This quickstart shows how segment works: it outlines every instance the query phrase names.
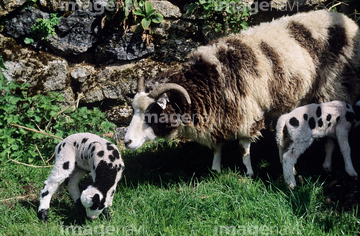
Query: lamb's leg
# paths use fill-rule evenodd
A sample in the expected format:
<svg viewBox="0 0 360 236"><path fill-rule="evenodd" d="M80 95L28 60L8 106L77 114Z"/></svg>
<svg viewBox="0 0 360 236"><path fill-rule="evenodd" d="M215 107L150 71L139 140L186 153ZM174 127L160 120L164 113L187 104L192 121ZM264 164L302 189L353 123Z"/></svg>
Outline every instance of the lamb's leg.
<svg viewBox="0 0 360 236"><path fill-rule="evenodd" d="M353 177L357 177L358 175L355 170L352 163L351 156L351 152L348 140L348 132L337 132L336 134L340 149L343 156L345 165L345 169L348 174Z"/></svg>
<svg viewBox="0 0 360 236"><path fill-rule="evenodd" d="M327 141L325 145L325 150L326 156L323 164L322 165L325 171L327 172L331 172L332 156L333 152L335 148L335 146L333 138L327 138Z"/></svg>
<svg viewBox="0 0 360 236"><path fill-rule="evenodd" d="M221 158L222 146L220 146L214 150L214 154L212 166L212 170L214 170L218 172L219 174L221 171Z"/></svg>
<svg viewBox="0 0 360 236"><path fill-rule="evenodd" d="M310 138L309 142L299 142L301 143L292 142L288 150L284 153L282 161L284 179L289 188L293 188L297 185L296 184L294 173L294 167L300 155L309 147L311 143L311 139Z"/></svg>
<svg viewBox="0 0 360 236"><path fill-rule="evenodd" d="M69 192L74 202L78 202L76 201L79 200L81 195L79 188L79 183L82 178L82 177L88 172L84 170L77 167L76 167L74 172L73 173L69 178L69 181L67 185Z"/></svg>
<svg viewBox="0 0 360 236"><path fill-rule="evenodd" d="M250 148L251 142L248 140L244 139L240 139L239 141L239 145L241 145L244 149L243 159L243 163L246 167L247 170L246 175L249 176L253 176L254 174L251 163L250 152Z"/></svg>
<svg viewBox="0 0 360 236"><path fill-rule="evenodd" d="M41 220L46 221L48 218L48 212L52 195L54 194L60 184L64 182L65 179L69 177L74 170L75 169L75 165L73 161L67 161L65 162L61 161L57 161L55 164L53 169L49 177L45 182L44 187L41 191L40 194L40 204L38 210L38 216Z"/></svg>

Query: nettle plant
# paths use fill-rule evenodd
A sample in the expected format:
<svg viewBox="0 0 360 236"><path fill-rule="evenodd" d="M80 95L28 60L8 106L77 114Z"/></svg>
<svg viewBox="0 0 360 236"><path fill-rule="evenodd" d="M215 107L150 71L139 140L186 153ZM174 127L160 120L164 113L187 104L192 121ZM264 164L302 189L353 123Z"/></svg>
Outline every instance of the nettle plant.
<svg viewBox="0 0 360 236"><path fill-rule="evenodd" d="M29 96L27 91L30 84L20 84L13 81L9 82L4 76L0 76L0 162L5 162L10 159L31 164L38 164L45 165L53 154L55 145L60 142L60 139L74 133L84 132L88 132L100 135L113 131L115 125L107 121L104 113L95 107L92 111L86 107L76 108L73 106L69 106L65 109L60 106L59 102L64 101L63 95L55 92L51 92L47 95L41 95Z"/></svg>
<svg viewBox="0 0 360 236"><path fill-rule="evenodd" d="M212 28L217 32L224 33L237 33L243 29L248 29L248 23L250 20L250 9L244 4L242 0L226 0L222 1L214 0L198 0L197 2L190 4L187 10L186 14L189 14L193 12L200 15L201 19L200 21L201 25L208 25Z"/></svg>

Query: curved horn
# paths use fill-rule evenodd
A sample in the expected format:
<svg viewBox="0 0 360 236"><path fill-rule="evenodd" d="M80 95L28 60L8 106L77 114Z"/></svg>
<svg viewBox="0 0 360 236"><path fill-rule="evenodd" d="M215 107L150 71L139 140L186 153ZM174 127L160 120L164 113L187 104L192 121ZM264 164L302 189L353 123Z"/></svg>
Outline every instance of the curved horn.
<svg viewBox="0 0 360 236"><path fill-rule="evenodd" d="M149 97L156 99L157 98L161 95L169 91L177 92L178 93L184 97L187 100L188 104L191 104L191 100L189 95L185 88L177 84L173 83L164 83L155 88L154 89L154 90L150 92Z"/></svg>
<svg viewBox="0 0 360 236"><path fill-rule="evenodd" d="M144 77L140 77L138 81L137 90L138 93L143 92L145 92L145 82Z"/></svg>

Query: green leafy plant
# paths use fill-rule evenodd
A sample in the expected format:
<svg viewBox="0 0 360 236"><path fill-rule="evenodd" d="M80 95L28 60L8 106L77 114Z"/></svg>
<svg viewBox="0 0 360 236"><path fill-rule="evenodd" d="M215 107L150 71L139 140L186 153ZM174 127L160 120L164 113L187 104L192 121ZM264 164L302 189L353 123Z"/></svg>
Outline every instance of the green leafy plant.
<svg viewBox="0 0 360 236"><path fill-rule="evenodd" d="M225 33L229 33L231 32L236 33L242 30L248 28L248 22L250 19L250 11L248 7L244 5L243 0L225 0L221 1L213 0L198 0L197 2L190 4L188 8L186 13L189 14L195 12L201 16L200 25L208 25L212 28L217 32Z"/></svg>
<svg viewBox="0 0 360 236"><path fill-rule="evenodd" d="M56 34L55 30L55 26L58 25L61 18L57 16L57 13L50 13L50 15L48 19L44 19L42 18L36 19L36 23L31 27L30 31L34 37L43 40L43 39L47 39L51 36L55 36ZM28 38L28 37L23 41L27 44L34 42L33 38Z"/></svg>
<svg viewBox="0 0 360 236"><path fill-rule="evenodd" d="M3 58L1 54L0 55L0 78L1 80L5 79L5 77L1 70L6 70L7 68L5 66Z"/></svg>
<svg viewBox="0 0 360 236"><path fill-rule="evenodd" d="M30 97L27 92L29 84L20 84L13 81L9 82L3 76L0 80L0 89L2 96L0 96L0 162L4 162L9 159L27 163L38 164L46 164L44 160L50 158L53 154L55 145L63 138L71 134L81 132L89 132L101 135L114 129L114 124L107 121L104 114L99 109L95 108L91 110L85 107L77 108L73 110L73 106L66 107L69 109L63 109L58 103L64 100L63 95L58 93L52 92L47 95L37 95Z"/></svg>
<svg viewBox="0 0 360 236"><path fill-rule="evenodd" d="M130 27L133 28L134 26L134 32L137 33L143 32L150 29L151 22L157 24L162 22L164 18L159 12L158 14L150 2L143 0L137 1L139 0L116 0L115 2L111 2L108 4L114 5L115 3L116 10L107 12L103 18L101 25L103 29L107 23L107 21L111 21L116 22L126 30Z"/></svg>
<svg viewBox="0 0 360 236"><path fill-rule="evenodd" d="M137 22L137 28L135 31L147 30L152 22L157 24L162 22L164 20L163 16L159 13L156 13L157 10L153 8L152 4L150 2L140 0L135 8L134 15L138 16Z"/></svg>

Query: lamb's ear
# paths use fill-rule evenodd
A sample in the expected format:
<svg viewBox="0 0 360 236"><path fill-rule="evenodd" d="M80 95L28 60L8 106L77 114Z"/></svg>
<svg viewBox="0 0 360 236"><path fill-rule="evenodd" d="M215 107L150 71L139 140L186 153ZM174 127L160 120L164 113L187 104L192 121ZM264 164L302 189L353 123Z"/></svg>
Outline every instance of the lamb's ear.
<svg viewBox="0 0 360 236"><path fill-rule="evenodd" d="M167 98L163 97L161 97L157 100L157 104L164 110L166 107L167 102L168 102Z"/></svg>

